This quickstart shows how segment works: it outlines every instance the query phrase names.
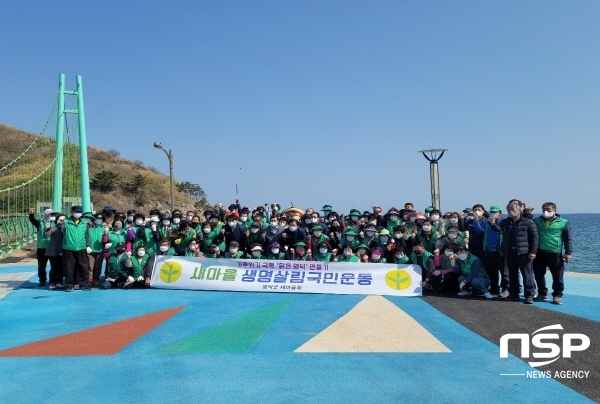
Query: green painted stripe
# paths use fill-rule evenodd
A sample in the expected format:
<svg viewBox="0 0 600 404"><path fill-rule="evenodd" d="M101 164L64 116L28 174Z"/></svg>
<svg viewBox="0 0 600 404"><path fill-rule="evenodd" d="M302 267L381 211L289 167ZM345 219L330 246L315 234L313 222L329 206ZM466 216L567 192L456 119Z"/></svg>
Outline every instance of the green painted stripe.
<svg viewBox="0 0 600 404"><path fill-rule="evenodd" d="M212 328L200 332L157 349L152 353L159 354L195 354L234 353L247 353L256 345L272 324L294 299L290 298L254 311Z"/></svg>

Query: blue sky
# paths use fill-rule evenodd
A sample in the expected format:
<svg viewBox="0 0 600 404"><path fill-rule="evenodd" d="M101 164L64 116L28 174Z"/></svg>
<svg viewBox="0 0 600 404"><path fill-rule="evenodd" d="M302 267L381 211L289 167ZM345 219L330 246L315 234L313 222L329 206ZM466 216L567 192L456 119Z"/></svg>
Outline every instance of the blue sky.
<svg viewBox="0 0 600 404"><path fill-rule="evenodd" d="M74 89L76 73L83 76L89 144L120 151L123 156L169 172L166 156L151 146L156 139L175 152L175 178L200 184L212 202L232 203L237 182L243 204L253 205L275 202L319 208L328 203L341 213L354 207L364 210L376 203L386 209L411 200L421 209L430 204L428 163L417 151L426 148L450 148L440 163L442 210L458 210L476 203L504 205L510 198L520 198L538 207L549 199L563 212L599 212L597 178L600 164L595 152L600 146L600 2L591 1L427 1L319 1L39 2L7 2L2 6L0 122L34 132L39 131L52 105L60 72L67 74L67 88Z"/></svg>

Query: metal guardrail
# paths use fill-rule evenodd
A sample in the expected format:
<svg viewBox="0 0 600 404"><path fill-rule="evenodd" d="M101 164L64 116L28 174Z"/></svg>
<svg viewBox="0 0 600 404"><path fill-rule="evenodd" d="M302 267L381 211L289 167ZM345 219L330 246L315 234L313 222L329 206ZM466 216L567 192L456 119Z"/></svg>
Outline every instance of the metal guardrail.
<svg viewBox="0 0 600 404"><path fill-rule="evenodd" d="M35 228L29 220L28 215L9 216L0 216L0 258L9 253L37 239L37 232Z"/></svg>

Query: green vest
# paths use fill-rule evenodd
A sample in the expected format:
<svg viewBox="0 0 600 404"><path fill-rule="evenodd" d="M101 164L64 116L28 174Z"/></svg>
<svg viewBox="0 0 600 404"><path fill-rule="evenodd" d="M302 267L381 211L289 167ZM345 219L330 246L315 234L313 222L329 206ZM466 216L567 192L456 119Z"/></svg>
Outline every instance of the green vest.
<svg viewBox="0 0 600 404"><path fill-rule="evenodd" d="M472 254L469 254L468 258L464 261L458 260L459 262L461 272L460 275L464 275L465 276L470 277L471 273L471 269L473 262L474 262L479 259L478 258ZM482 266L482 268L479 274L479 278L488 278L488 277L485 271Z"/></svg>
<svg viewBox="0 0 600 404"><path fill-rule="evenodd" d="M428 259L433 257L433 254L429 253L426 249L421 256L423 259L423 265L425 266ZM417 260L418 258L414 252L409 256L411 257L410 260L412 264L417 265ZM425 271L427 270L426 266L425 268L421 268Z"/></svg>
<svg viewBox="0 0 600 404"><path fill-rule="evenodd" d="M127 231L123 229L121 229L119 233L113 230L109 231L108 236L109 243L112 243L111 247L107 250L111 253L116 253L116 247L117 243L125 243Z"/></svg>
<svg viewBox="0 0 600 404"><path fill-rule="evenodd" d="M353 263L361 261L357 255L353 254L348 257L346 257L343 253L337 256L337 262L353 262Z"/></svg>
<svg viewBox="0 0 600 404"><path fill-rule="evenodd" d="M90 246L93 253L98 253L102 252L104 248L104 244L102 242L102 237L104 233L104 229L102 225L98 226L94 225L89 229L90 239Z"/></svg>
<svg viewBox="0 0 600 404"><path fill-rule="evenodd" d="M421 232L419 232L417 236L418 240L422 243L425 248L426 252L432 253L435 251L436 247L435 245L437 238L440 235L436 232L432 232L431 236L429 241L426 241L425 237L423 236Z"/></svg>
<svg viewBox="0 0 600 404"><path fill-rule="evenodd" d="M269 254L267 259L272 260L285 260L285 253L281 252L279 252L277 256L276 256L271 253Z"/></svg>
<svg viewBox="0 0 600 404"><path fill-rule="evenodd" d="M409 262L409 258L405 255L400 259L398 259L395 255L394 258L394 264L405 264Z"/></svg>
<svg viewBox="0 0 600 404"><path fill-rule="evenodd" d="M330 252L325 253L327 254L322 254L319 252L315 254L314 253L313 257L315 261L322 262L330 262L332 258L332 253Z"/></svg>
<svg viewBox="0 0 600 404"><path fill-rule="evenodd" d="M239 250L236 253L236 255L232 257L230 252L229 251L225 252L224 257L228 259L238 259L243 258L244 254L244 252Z"/></svg>
<svg viewBox="0 0 600 404"><path fill-rule="evenodd" d="M137 256L131 258L134 279L137 280L138 277L143 275L143 271L145 266L147 262L150 257L148 254L145 254L140 261Z"/></svg>
<svg viewBox="0 0 600 404"><path fill-rule="evenodd" d="M561 253L563 244L562 234L568 221L557 215L554 219L548 222L541 216L534 219L538 232L539 240L538 249L557 253Z"/></svg>
<svg viewBox="0 0 600 404"><path fill-rule="evenodd" d="M37 249L46 249L50 240L50 239L45 237L45 223L41 221L37 229ZM55 222L49 222L51 223L51 227L55 227Z"/></svg>
<svg viewBox="0 0 600 404"><path fill-rule="evenodd" d="M115 253L111 253L108 264L108 277L115 279L119 276L121 272L129 272L125 265L126 262L129 257L128 255L124 253L119 256Z"/></svg>
<svg viewBox="0 0 600 404"><path fill-rule="evenodd" d="M76 251L85 250L87 246L88 228L86 223L81 220L80 219L76 225L72 218L64 220L65 230L63 241L63 250Z"/></svg>

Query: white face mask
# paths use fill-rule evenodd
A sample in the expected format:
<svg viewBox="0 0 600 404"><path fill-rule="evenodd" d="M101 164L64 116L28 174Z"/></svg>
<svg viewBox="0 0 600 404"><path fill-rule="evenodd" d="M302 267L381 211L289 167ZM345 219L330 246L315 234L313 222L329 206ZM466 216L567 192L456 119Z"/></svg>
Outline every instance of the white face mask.
<svg viewBox="0 0 600 404"><path fill-rule="evenodd" d="M458 219L456 218L451 218L450 221L450 223L455 224L457 224L458 223Z"/></svg>
<svg viewBox="0 0 600 404"><path fill-rule="evenodd" d="M308 219L305 219L305 222L306 224L310 224L312 222L310 218L306 218Z"/></svg>
<svg viewBox="0 0 600 404"><path fill-rule="evenodd" d="M360 255L364 255L366 252L366 250L364 249L359 249L358 252Z"/></svg>
<svg viewBox="0 0 600 404"><path fill-rule="evenodd" d="M248 217L246 216L241 216L240 219L240 221L245 222L247 221Z"/></svg>
<svg viewBox="0 0 600 404"><path fill-rule="evenodd" d="M446 249L445 254L448 257L452 257L453 255L453 251L449 250L447 250Z"/></svg>
<svg viewBox="0 0 600 404"><path fill-rule="evenodd" d="M473 213L475 217L481 217L483 214L483 212L479 210L475 210Z"/></svg>
<svg viewBox="0 0 600 404"><path fill-rule="evenodd" d="M56 221L56 217L53 216L49 218L50 223L51 222L55 222Z"/></svg>
<svg viewBox="0 0 600 404"><path fill-rule="evenodd" d="M366 231L366 235L369 237L373 237L375 234L375 232L373 231Z"/></svg>
<svg viewBox="0 0 600 404"><path fill-rule="evenodd" d="M519 216L519 212L517 211L510 211L509 214L511 217L517 217Z"/></svg>
<svg viewBox="0 0 600 404"><path fill-rule="evenodd" d="M380 259L381 257L381 255L379 254L372 254L371 259L374 261L376 261Z"/></svg>
<svg viewBox="0 0 600 404"><path fill-rule="evenodd" d="M163 224L164 226L168 226L170 225L170 221L168 220L163 220Z"/></svg>
<svg viewBox="0 0 600 404"><path fill-rule="evenodd" d="M422 228L423 231L427 232L431 231L431 226L427 225L424 225Z"/></svg>
<svg viewBox="0 0 600 404"><path fill-rule="evenodd" d="M311 218L311 222L314 223L318 223L318 218Z"/></svg>
<svg viewBox="0 0 600 404"><path fill-rule="evenodd" d="M259 230L258 228L251 228L251 233L256 234Z"/></svg>
<svg viewBox="0 0 600 404"><path fill-rule="evenodd" d="M431 215L431 219L434 221L440 220L439 219L439 215L435 214L433 215Z"/></svg>
<svg viewBox="0 0 600 404"><path fill-rule="evenodd" d="M94 223L96 226L100 226L103 222L102 219L96 219L94 222Z"/></svg>
<svg viewBox="0 0 600 404"><path fill-rule="evenodd" d="M469 254L463 253L462 253L458 255L458 257L461 261L465 261L467 259L468 255Z"/></svg>
<svg viewBox="0 0 600 404"><path fill-rule="evenodd" d="M296 215L291 217L293 218L291 219L300 220L300 216Z"/></svg>
<svg viewBox="0 0 600 404"><path fill-rule="evenodd" d="M410 218L410 222L413 223L416 221L416 216L415 218L414 216Z"/></svg>
<svg viewBox="0 0 600 404"><path fill-rule="evenodd" d="M498 216L498 214L496 213L490 213L489 217L490 219L493 218L497 218Z"/></svg>
<svg viewBox="0 0 600 404"><path fill-rule="evenodd" d="M215 218L214 218L210 220L212 223L218 223L219 219Z"/></svg>
<svg viewBox="0 0 600 404"><path fill-rule="evenodd" d="M151 216L151 220L155 222L158 222L159 221L159 217L157 216Z"/></svg>
<svg viewBox="0 0 600 404"><path fill-rule="evenodd" d="M278 226L278 222L274 221L272 222L270 222L270 223L272 227L276 227Z"/></svg>
<svg viewBox="0 0 600 404"><path fill-rule="evenodd" d="M197 249L196 245L190 245L189 247L190 251L196 251L196 247Z"/></svg>
<svg viewBox="0 0 600 404"><path fill-rule="evenodd" d="M81 218L82 214L83 213L73 213L73 217L76 219L77 219Z"/></svg>
<svg viewBox="0 0 600 404"><path fill-rule="evenodd" d="M403 237L403 233L399 232L397 233L395 233L396 238L399 239Z"/></svg>
<svg viewBox="0 0 600 404"><path fill-rule="evenodd" d="M351 220L353 221L357 221L358 220L358 216L351 216Z"/></svg>
<svg viewBox="0 0 600 404"><path fill-rule="evenodd" d="M190 221L191 222L193 218L193 216L186 216L188 221Z"/></svg>
<svg viewBox="0 0 600 404"><path fill-rule="evenodd" d="M137 254L139 257L143 257L145 255L145 251L143 250L138 250Z"/></svg>
<svg viewBox="0 0 600 404"><path fill-rule="evenodd" d="M234 255L238 252L238 248L230 248L229 250L230 254Z"/></svg>
<svg viewBox="0 0 600 404"><path fill-rule="evenodd" d="M207 234L210 233L211 229L209 228L203 228L203 232Z"/></svg>
<svg viewBox="0 0 600 404"><path fill-rule="evenodd" d="M322 254L326 254L328 250L326 249L328 248L319 248L319 252Z"/></svg>
<svg viewBox="0 0 600 404"><path fill-rule="evenodd" d="M173 223L178 224L180 223L180 218L174 218L173 221Z"/></svg>
<svg viewBox="0 0 600 404"><path fill-rule="evenodd" d="M261 251L252 251L252 256L255 257L259 257L261 255Z"/></svg>
<svg viewBox="0 0 600 404"><path fill-rule="evenodd" d="M352 255L352 251L350 250L345 250L344 253L345 256L350 256Z"/></svg>
<svg viewBox="0 0 600 404"><path fill-rule="evenodd" d="M169 247L167 246L160 246L159 249L161 252L165 252L168 251Z"/></svg>
<svg viewBox="0 0 600 404"><path fill-rule="evenodd" d="M132 216L130 216L127 218L129 222L132 222L134 219L134 217Z"/></svg>
<svg viewBox="0 0 600 404"><path fill-rule="evenodd" d="M347 236L346 239L348 241L353 241L355 240L355 236Z"/></svg>
<svg viewBox="0 0 600 404"><path fill-rule="evenodd" d="M135 223L137 226L141 226L144 222L143 220L136 220Z"/></svg>
<svg viewBox="0 0 600 404"><path fill-rule="evenodd" d="M231 222L228 222L228 225L231 227L236 227L237 223L238 222L233 221L229 221Z"/></svg>
<svg viewBox="0 0 600 404"><path fill-rule="evenodd" d="M275 255L279 254L279 250L280 251L278 248L275 248L271 249L271 252Z"/></svg>
<svg viewBox="0 0 600 404"><path fill-rule="evenodd" d="M385 245L386 244L388 243L389 238L386 236L382 236L384 237L380 237L380 239L381 243Z"/></svg>
<svg viewBox="0 0 600 404"><path fill-rule="evenodd" d="M554 212L547 211L543 211L543 217L547 219L552 218L554 216Z"/></svg>
<svg viewBox="0 0 600 404"><path fill-rule="evenodd" d="M452 240L454 240L457 236L457 234L455 233L448 233L448 238Z"/></svg>
<svg viewBox="0 0 600 404"><path fill-rule="evenodd" d="M394 221L398 220L398 215L390 215L390 220Z"/></svg>
<svg viewBox="0 0 600 404"><path fill-rule="evenodd" d="M402 254L397 254L394 256L398 259L401 259L405 256Z"/></svg>
<svg viewBox="0 0 600 404"><path fill-rule="evenodd" d="M289 226L289 230L292 232L295 232L297 229L297 227L295 226Z"/></svg>
<svg viewBox="0 0 600 404"><path fill-rule="evenodd" d="M322 233L321 231L314 231L314 236L316 237L320 237Z"/></svg>

